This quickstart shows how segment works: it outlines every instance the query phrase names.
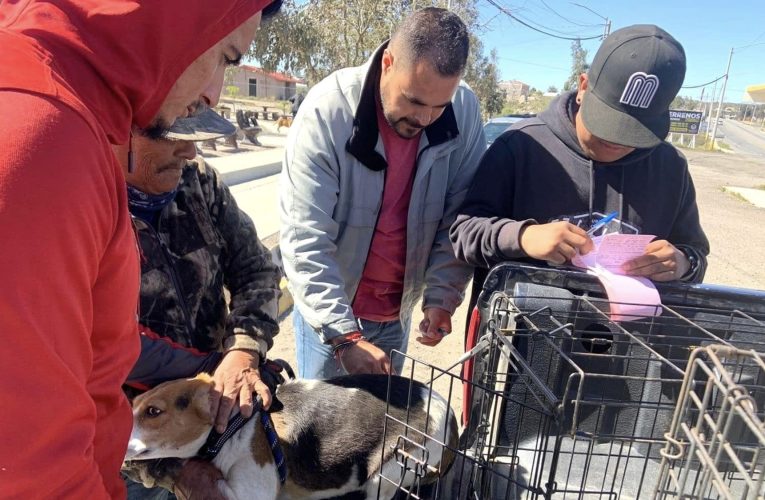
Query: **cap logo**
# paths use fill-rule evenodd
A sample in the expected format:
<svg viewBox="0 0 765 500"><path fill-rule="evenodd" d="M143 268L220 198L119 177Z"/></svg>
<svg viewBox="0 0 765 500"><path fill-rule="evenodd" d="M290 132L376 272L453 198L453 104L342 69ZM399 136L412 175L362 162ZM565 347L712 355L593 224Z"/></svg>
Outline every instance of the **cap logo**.
<svg viewBox="0 0 765 500"><path fill-rule="evenodd" d="M656 75L650 75L643 72L636 72L630 76L627 82L622 95L620 99L620 103L635 107L644 108L649 107L658 89L660 81Z"/></svg>

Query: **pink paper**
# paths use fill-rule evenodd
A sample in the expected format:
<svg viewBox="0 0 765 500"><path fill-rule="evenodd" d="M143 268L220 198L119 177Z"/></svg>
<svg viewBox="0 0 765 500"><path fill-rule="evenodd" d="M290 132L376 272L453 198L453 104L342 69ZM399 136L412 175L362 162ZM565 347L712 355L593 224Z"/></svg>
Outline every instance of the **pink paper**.
<svg viewBox="0 0 765 500"><path fill-rule="evenodd" d="M644 255L646 247L656 236L650 235L632 235L612 233L593 238L594 250L583 256L577 255L572 260L572 264L584 268L592 268L600 266L616 274L625 274L620 267L625 263L637 257Z"/></svg>
<svg viewBox="0 0 765 500"><path fill-rule="evenodd" d="M661 314L661 302L659 294L652 282L648 278L627 276L622 269L622 264L645 254L646 246L656 238L652 235L630 235L612 233L593 238L594 250L583 256L577 255L571 260L574 265L585 268L592 274L598 277L606 291L610 306L610 320L615 321L632 321L644 317L657 316Z"/></svg>
<svg viewBox="0 0 765 500"><path fill-rule="evenodd" d="M589 268L591 273L598 277L606 291L610 306L610 319L615 322L624 321L633 321L643 317L657 316L661 314L661 300L658 292L654 285L649 279L641 277L635 277L616 274L602 267Z"/></svg>

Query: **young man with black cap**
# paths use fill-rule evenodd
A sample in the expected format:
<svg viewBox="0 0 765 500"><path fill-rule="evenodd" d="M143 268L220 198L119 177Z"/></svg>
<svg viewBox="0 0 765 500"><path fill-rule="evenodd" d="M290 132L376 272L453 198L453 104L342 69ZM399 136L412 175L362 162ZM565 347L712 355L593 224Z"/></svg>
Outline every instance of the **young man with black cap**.
<svg viewBox="0 0 765 500"><path fill-rule="evenodd" d="M260 242L252 220L239 209L227 186L223 184L218 173L197 156L195 142L227 136L235 132L235 127L209 109L193 117L178 119L163 139L135 136L133 140L134 169L126 175L129 205L142 253L139 319L141 334L141 353L128 378L128 385L142 390L168 380L193 376L202 371L217 375L226 366L219 363L229 357L247 355L263 361L278 330L278 306L280 270L272 260L270 251ZM180 459L129 463L130 475L150 486L160 485L178 492L190 490L206 499L217 493L216 476L207 482L202 465L193 463L182 468ZM138 484L128 482L128 499L165 498L169 492L155 489L147 491ZM257 370L253 370L251 384L267 406L272 398ZM220 403L216 421L221 433L231 412ZM116 155L127 169L126 146L115 147ZM251 403L252 393L240 398L242 405ZM226 300L224 288L230 292L230 299Z"/></svg>
<svg viewBox="0 0 765 500"><path fill-rule="evenodd" d="M468 195L449 234L458 257L478 267L474 279L474 293L480 290L489 267L505 260L528 259L564 264L578 252L584 254L592 249L592 241L586 232L599 217L617 211L617 217L608 224L608 231L657 235L644 254L625 265L625 273L658 281L678 280L700 282L704 275L709 243L700 225L694 187L684 156L664 140L669 130L669 106L683 83L686 65L683 47L665 31L653 25L637 25L617 30L606 39L595 56L589 72L580 76L578 90L561 95L538 117L517 123L497 140L485 154Z"/></svg>

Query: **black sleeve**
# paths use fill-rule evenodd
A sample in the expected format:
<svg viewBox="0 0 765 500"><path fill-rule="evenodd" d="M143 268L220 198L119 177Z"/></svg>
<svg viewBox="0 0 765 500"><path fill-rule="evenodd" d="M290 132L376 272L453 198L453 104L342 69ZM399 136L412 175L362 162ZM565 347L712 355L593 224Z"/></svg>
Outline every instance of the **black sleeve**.
<svg viewBox="0 0 765 500"><path fill-rule="evenodd" d="M506 260L525 257L525 253L520 249L519 236L522 227L537 222L531 219L519 221L513 219L514 194L515 190L515 158L511 144L515 132L511 131L504 134L494 142L483 156L476 175L455 221L450 228L450 237L456 256L460 259L475 266L488 267Z"/></svg>
<svg viewBox="0 0 765 500"><path fill-rule="evenodd" d="M694 185L688 169L686 159L682 158L685 169L685 177L681 196L680 209L672 227L673 228L667 240L684 253L692 265L691 271L681 279L689 282L698 283L703 280L707 266L707 257L710 251L710 244L701 226Z"/></svg>
<svg viewBox="0 0 765 500"><path fill-rule="evenodd" d="M190 377L202 372L212 373L222 357L222 352L203 352L174 343L170 339L160 336L139 324L141 346L141 350L139 358L128 376L126 384L135 387L143 389L149 388L166 381Z"/></svg>

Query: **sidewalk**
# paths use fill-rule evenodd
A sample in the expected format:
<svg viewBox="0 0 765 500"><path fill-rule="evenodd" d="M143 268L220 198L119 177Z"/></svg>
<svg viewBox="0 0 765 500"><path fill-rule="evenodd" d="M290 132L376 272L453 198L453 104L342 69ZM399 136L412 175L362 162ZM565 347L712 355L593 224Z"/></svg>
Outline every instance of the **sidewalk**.
<svg viewBox="0 0 765 500"><path fill-rule="evenodd" d="M740 187L724 186L722 190L729 192L734 193L743 198L750 203L759 208L765 208L765 190L761 189L746 188Z"/></svg>
<svg viewBox="0 0 765 500"><path fill-rule="evenodd" d="M205 161L219 172L224 183L228 186L239 208L251 218L255 226L259 239L271 250L275 261L282 265L278 247L279 219L278 205L279 201L279 174L284 153L284 145L286 141L286 128L280 133L276 133L274 123L260 121L264 131L258 138L264 147L260 147L241 141L239 151L218 144L218 151L202 150ZM279 302L279 315L292 307L292 299L286 286L286 280L282 279L281 288L282 296Z"/></svg>
<svg viewBox="0 0 765 500"><path fill-rule="evenodd" d="M286 140L286 128L280 133L275 130L275 124L271 122L261 121L262 132L258 138L263 147L254 146L245 141L239 141L241 147L239 151L218 144L218 151L202 150L206 162L220 172L223 180L229 187L278 173L280 170L283 157L283 150Z"/></svg>
<svg viewBox="0 0 765 500"><path fill-rule="evenodd" d="M256 151L251 151L236 153L227 156L210 158L205 158L206 163L212 166L220 172L222 180L230 187L276 174L281 170L281 164L283 157L283 148L275 148Z"/></svg>

